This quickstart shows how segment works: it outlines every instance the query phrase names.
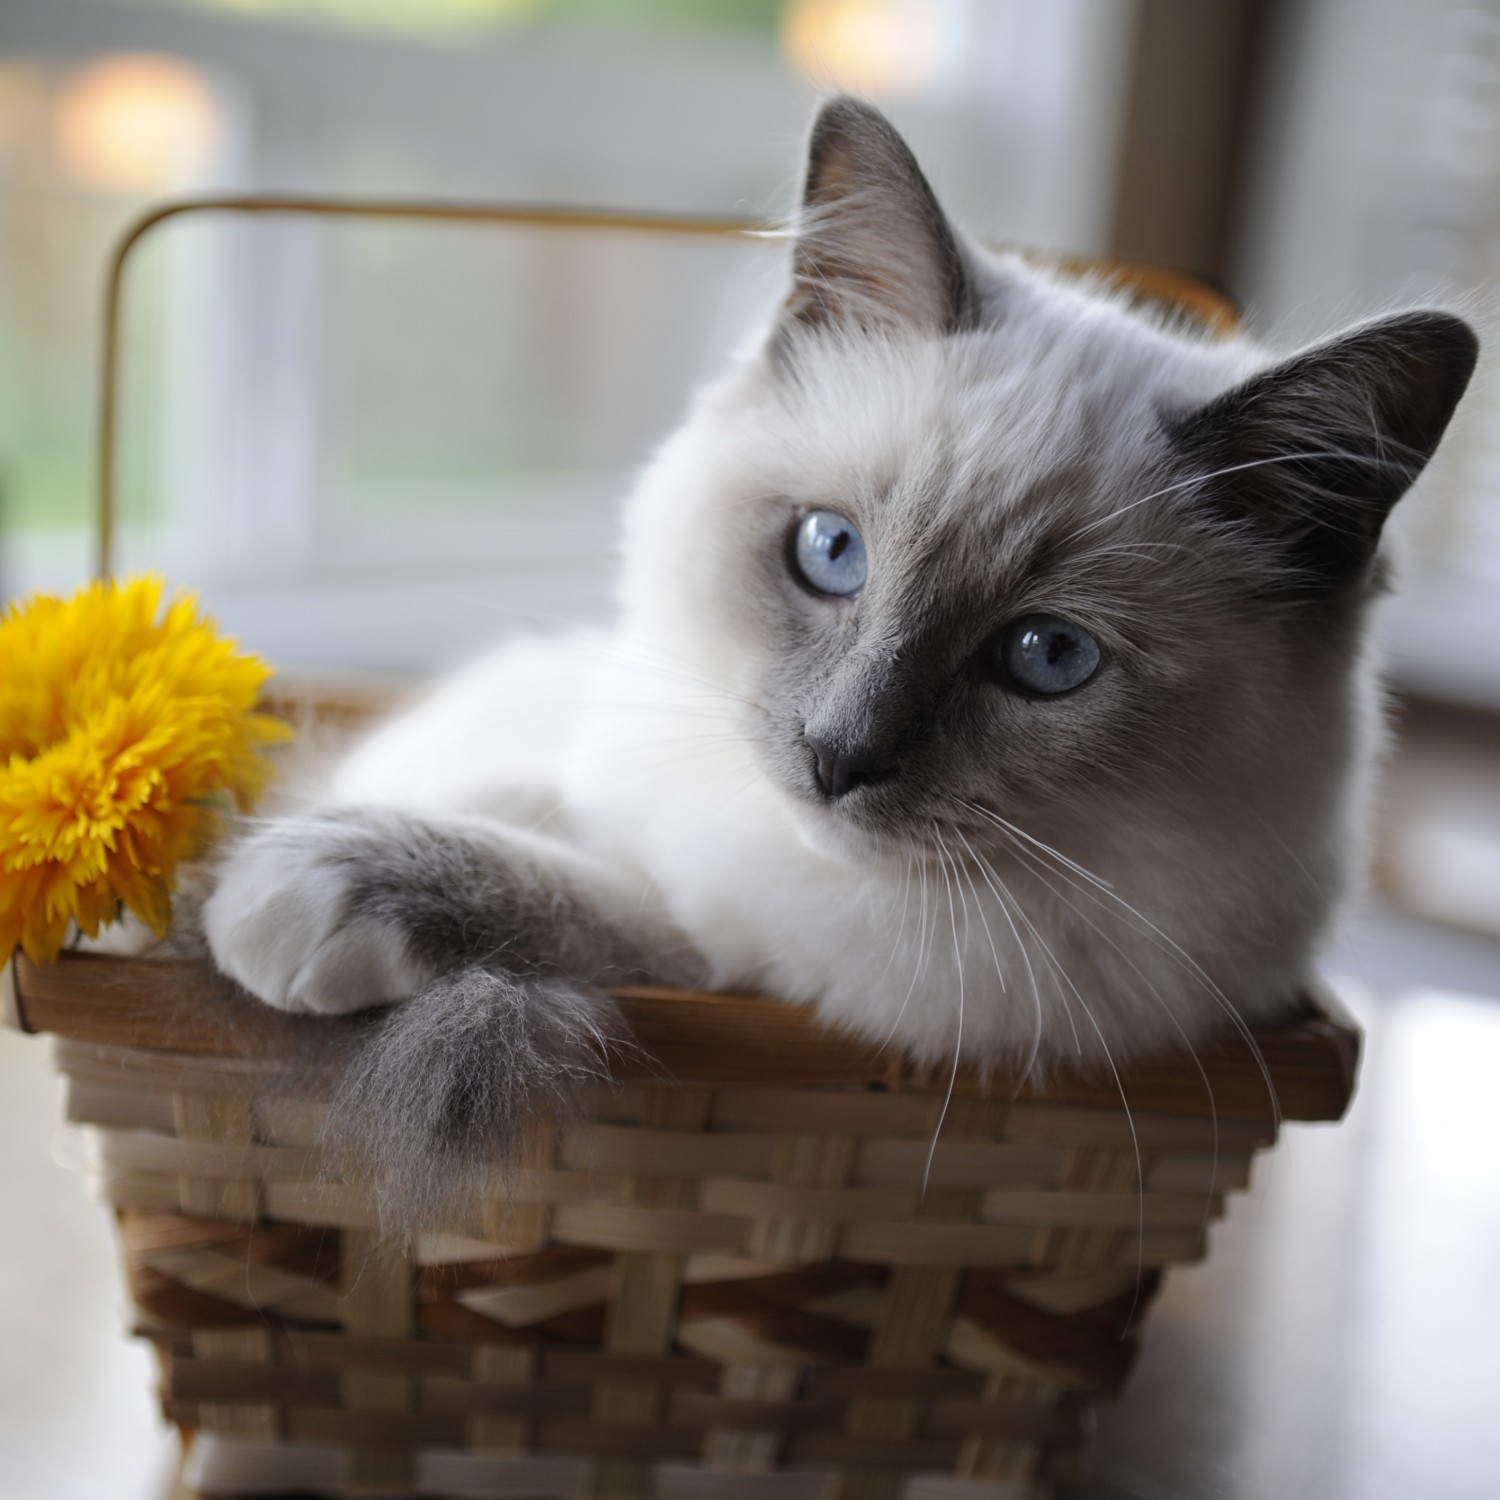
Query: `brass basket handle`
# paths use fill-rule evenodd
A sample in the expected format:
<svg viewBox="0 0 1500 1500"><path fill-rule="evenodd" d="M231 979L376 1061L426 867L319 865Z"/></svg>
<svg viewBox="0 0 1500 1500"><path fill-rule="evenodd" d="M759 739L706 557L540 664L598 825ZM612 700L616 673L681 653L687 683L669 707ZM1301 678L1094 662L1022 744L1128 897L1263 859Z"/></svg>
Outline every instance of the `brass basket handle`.
<svg viewBox="0 0 1500 1500"><path fill-rule="evenodd" d="M743 218L644 214L615 211L421 200L332 198L294 195L249 195L172 200L147 211L127 227L108 261L105 281L96 480L95 565L97 576L107 579L113 572L117 501L116 476L125 273L138 246L162 224L185 217L212 214L308 217L335 220L420 221L441 223L638 232L708 237L742 234L768 229L767 224ZM1222 293L1189 274L1123 261L1037 254L1036 258L1071 272L1095 274L1143 299L1173 306L1220 335L1238 327L1239 313Z"/></svg>

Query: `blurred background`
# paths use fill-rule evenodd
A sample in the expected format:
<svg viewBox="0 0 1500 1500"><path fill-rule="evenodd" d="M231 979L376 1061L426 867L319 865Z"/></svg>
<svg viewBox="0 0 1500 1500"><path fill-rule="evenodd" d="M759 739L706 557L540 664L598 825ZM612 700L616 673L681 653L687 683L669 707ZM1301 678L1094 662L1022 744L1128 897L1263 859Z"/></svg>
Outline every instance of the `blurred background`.
<svg viewBox="0 0 1500 1500"><path fill-rule="evenodd" d="M0 7L0 590L71 586L89 567L103 266L126 225L163 198L276 191L777 217L792 207L801 137L818 93L838 86L876 97L907 133L954 215L988 240L1145 260L1198 273L1227 290L1269 336L1296 342L1393 302L1433 296L1486 311L1500 195L1500 7L1436 0L1051 0L24 0ZM283 665L426 672L528 616L607 610L613 508L631 472L778 293L782 246L487 228L218 217L180 219L156 231L131 262L123 311L120 563L161 568L202 591L230 628ZM1474 400L1420 506L1403 517L1411 546L1396 645L1400 679L1465 702L1500 703L1500 653L1454 646L1500 640L1500 409L1494 392Z"/></svg>
<svg viewBox="0 0 1500 1500"><path fill-rule="evenodd" d="M818 95L839 87L875 98L907 134L953 216L988 240L1148 261L1197 273L1228 291L1266 336L1293 344L1380 309L1428 298L1467 310L1494 339L1500 220L1500 0L55 0L0 0L0 597L75 586L91 570L104 266L128 225L162 199L268 191L776 217L792 208L803 132ZM773 241L196 215L164 224L139 246L124 287L117 563L193 587L242 641L286 669L409 679L461 658L506 631L607 615L616 505L631 473L779 293L784 247ZM1500 1199L1495 1183L1500 997L1500 384L1483 370L1438 463L1400 514L1403 582L1385 623L1399 735L1381 803L1376 894L1340 935L1327 963L1355 997L1371 1040L1365 1087L1347 1127L1286 1152L1222 1232L1217 1261L1173 1283L1134 1398L1105 1426L1093 1496L1437 1497L1491 1494L1500 1448L1488 1431L1500 1386ZM145 1355L116 1339L107 1243L56 1168L40 1046L0 1036L0 1133L14 1161L0 1205L0 1467L7 1496L157 1494L169 1459L149 1413Z"/></svg>

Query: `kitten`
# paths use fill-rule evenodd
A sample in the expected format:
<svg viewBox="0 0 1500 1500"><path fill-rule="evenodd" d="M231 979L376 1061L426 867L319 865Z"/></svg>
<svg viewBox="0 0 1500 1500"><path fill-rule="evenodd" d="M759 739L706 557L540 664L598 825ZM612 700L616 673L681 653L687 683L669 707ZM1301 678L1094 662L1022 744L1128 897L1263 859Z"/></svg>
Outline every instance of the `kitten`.
<svg viewBox="0 0 1500 1500"><path fill-rule="evenodd" d="M633 979L748 990L814 1003L828 1021L930 1058L1031 1065L1142 1052L1288 1011L1350 868L1377 711L1365 637L1384 518L1433 454L1474 367L1477 340L1457 318L1421 310L1370 323L1286 359L1140 312L1110 290L985 253L952 229L904 142L870 106L830 101L813 125L789 297L765 339L704 393L641 479L628 507L618 625L610 633L517 644L459 675L359 748L335 775L323 806L256 825L228 852L203 918L214 961L256 997L283 1009L336 1014L381 1005L346 1052L340 1109L401 1205L423 1204L482 1165L540 1096L590 1068L614 1022L603 987Z"/></svg>

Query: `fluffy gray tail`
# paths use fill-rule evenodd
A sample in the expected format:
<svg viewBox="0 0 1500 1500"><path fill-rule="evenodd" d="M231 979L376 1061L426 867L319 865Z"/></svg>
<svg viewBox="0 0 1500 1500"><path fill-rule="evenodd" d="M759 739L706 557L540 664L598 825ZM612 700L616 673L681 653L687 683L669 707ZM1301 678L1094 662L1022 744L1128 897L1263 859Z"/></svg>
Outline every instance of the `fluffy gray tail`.
<svg viewBox="0 0 1500 1500"><path fill-rule="evenodd" d="M583 984L543 976L517 977L474 966L443 977L407 1003L356 1020L338 1039L326 1137L332 1149L375 1180L383 1228L407 1239L453 1212L471 1208L485 1193L503 1192L529 1120L565 1111L578 1086L607 1078L608 1056L626 1034L610 997Z"/></svg>

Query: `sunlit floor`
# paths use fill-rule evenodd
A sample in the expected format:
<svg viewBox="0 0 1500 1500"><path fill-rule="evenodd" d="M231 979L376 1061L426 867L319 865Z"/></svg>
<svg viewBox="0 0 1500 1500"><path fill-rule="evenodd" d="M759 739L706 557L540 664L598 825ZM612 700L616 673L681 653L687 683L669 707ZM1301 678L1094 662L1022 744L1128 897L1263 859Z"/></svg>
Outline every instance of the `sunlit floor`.
<svg viewBox="0 0 1500 1500"><path fill-rule="evenodd" d="M177 1448L154 1409L152 1360L146 1348L122 1336L125 1310L108 1222L102 1209L86 1200L79 1179L53 1159L66 1149L59 1120L59 1092L50 1067L47 1042L0 1030L0 1366L0 1494L11 1500L155 1500L165 1495Z"/></svg>
<svg viewBox="0 0 1500 1500"><path fill-rule="evenodd" d="M1210 1262L1171 1276L1153 1317L1136 1377L1126 1400L1101 1414L1092 1481L1067 1493L1076 1500L1488 1500L1500 1462L1500 1140L1500 945L1377 912L1333 953L1329 970L1347 978L1368 1039L1360 1094L1341 1128L1289 1126L1281 1150L1259 1164L1253 1193L1236 1200L1214 1235ZM150 1500L165 1495L175 1447L153 1411L148 1353L120 1335L124 1312L105 1217L53 1155L65 1151L44 1043L0 1032L0 1446L0 1493L8 1500Z"/></svg>
<svg viewBox="0 0 1500 1500"><path fill-rule="evenodd" d="M1073 1500L1490 1500L1500 1473L1500 1173L1500 999L1411 988L1378 1001L1347 992L1367 1033L1360 1092L1340 1127L1289 1126L1276 1153L1258 1163L1253 1187L1214 1232L1208 1263L1170 1276L1149 1329L1127 1399L1101 1414L1091 1482L1064 1493ZM1497 947L1483 980L1487 996L1500 997Z"/></svg>

